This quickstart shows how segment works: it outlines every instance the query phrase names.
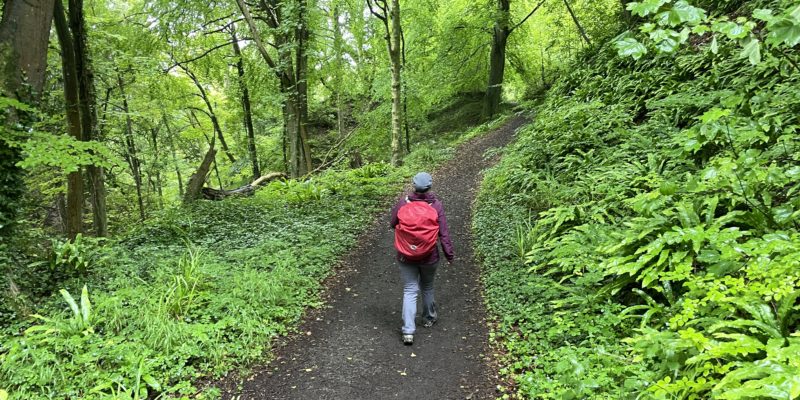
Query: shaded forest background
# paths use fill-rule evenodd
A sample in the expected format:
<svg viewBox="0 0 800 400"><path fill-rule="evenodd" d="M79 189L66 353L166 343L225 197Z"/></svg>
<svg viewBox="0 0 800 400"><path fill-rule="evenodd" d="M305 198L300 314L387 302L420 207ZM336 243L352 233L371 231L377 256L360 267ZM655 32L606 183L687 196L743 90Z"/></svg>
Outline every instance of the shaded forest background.
<svg viewBox="0 0 800 400"><path fill-rule="evenodd" d="M503 73L502 66L491 68L492 41L503 40L502 65L508 65L501 83L508 101L522 101L549 85L572 56L585 46L563 2L504 2L405 2L395 29L387 2L264 2L249 4L232 2L185 2L72 2L57 10L55 22L65 18L64 34L58 29L38 43L47 49L47 64L38 66L41 78L29 88L39 106L31 127L36 134L11 139L27 173L8 180L10 186L26 187L24 204L30 206L21 213L40 225L74 236L83 230L101 236L142 220L187 195L199 195L189 181L212 148L217 152L211 160L209 185L221 189L238 188L269 172L282 172L297 178L326 168L355 166L383 160L397 165L413 143L431 139L449 125L431 126L431 116L448 108L465 112L467 126L496 114L501 84L489 75ZM612 16L620 5L610 2L586 2L573 5L590 37L605 37L616 30ZM398 121L392 121L392 83L400 85ZM480 103L488 84L496 93L489 107ZM19 28L18 34L30 34L34 25ZM401 36L398 45L390 43L395 31ZM495 24L508 39L495 37ZM403 81L395 78L394 70L402 69ZM77 108L70 114L68 105L74 101Z"/></svg>

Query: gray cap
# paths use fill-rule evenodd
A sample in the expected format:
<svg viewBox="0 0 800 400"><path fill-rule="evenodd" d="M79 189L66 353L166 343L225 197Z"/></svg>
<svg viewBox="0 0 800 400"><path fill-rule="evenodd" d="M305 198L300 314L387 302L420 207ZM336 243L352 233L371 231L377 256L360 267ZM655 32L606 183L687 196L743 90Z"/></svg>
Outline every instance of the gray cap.
<svg viewBox="0 0 800 400"><path fill-rule="evenodd" d="M432 178L430 174L426 172L420 172L413 177L412 182L415 191L420 192L424 192L430 189L432 185Z"/></svg>

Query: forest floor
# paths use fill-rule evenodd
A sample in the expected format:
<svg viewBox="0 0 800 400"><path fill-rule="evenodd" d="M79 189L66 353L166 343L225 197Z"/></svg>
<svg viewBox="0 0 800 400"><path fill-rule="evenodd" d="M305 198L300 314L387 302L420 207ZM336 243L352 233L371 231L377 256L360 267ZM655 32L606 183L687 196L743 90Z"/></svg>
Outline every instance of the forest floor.
<svg viewBox="0 0 800 400"><path fill-rule="evenodd" d="M434 180L433 190L443 202L457 259L451 266L441 261L435 284L439 321L431 328L418 327L413 346L403 346L400 335L402 290L393 247L393 233L389 228L389 210L360 238L359 243L339 264L333 277L326 283L325 307L309 312L297 333L276 346L274 358L269 364L255 368L250 377L232 376L219 383L224 399L488 399L496 397L497 378L488 342L488 327L481 293L480 268L473 254L471 227L472 204L481 179L481 173L498 159L487 150L502 148L512 140L517 129L528 120L518 115L508 120L504 125L456 148L455 157L432 173Z"/></svg>

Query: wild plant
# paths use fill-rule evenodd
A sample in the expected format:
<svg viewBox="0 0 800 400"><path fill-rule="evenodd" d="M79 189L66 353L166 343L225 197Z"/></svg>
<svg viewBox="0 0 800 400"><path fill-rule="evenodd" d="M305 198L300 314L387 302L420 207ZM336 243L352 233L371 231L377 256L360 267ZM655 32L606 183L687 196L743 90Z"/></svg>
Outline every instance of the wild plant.
<svg viewBox="0 0 800 400"><path fill-rule="evenodd" d="M74 240L68 240L64 241L56 239L51 240L51 249L48 253L46 260L34 262L30 266L31 268L46 267L47 271L55 276L57 280L71 277L84 276L88 273L91 267L101 261L100 253L94 248L93 243L87 243L82 234L78 234Z"/></svg>
<svg viewBox="0 0 800 400"><path fill-rule="evenodd" d="M391 169L390 165L386 163L372 163L351 171L350 174L358 178L375 178L382 177L387 175Z"/></svg>
<svg viewBox="0 0 800 400"><path fill-rule="evenodd" d="M495 336L509 354L506 373L514 378L518 397L589 398L693 399L800 398L797 297L800 286L800 166L797 115L800 106L796 62L786 57L797 44L800 8L790 1L777 1L783 11L760 9L767 2L757 2L741 9L742 16L713 15L694 26L695 32L679 39L693 47L676 53L672 59L643 57L635 63L602 51L557 83L531 128L522 131L517 145L507 153L500 166L488 173L476 216L479 252L488 259L485 275L488 306L500 316ZM650 46L680 46L663 35L678 24L685 29L700 10L683 1L631 2L636 9L656 16L641 29ZM539 215L532 223L533 241L525 256L528 275L521 274L518 262L522 235L515 214L489 215L482 207L505 203L519 214L532 209ZM506 248L489 239L500 226L506 237ZM712 42L688 40L694 33ZM764 57L754 68L747 62Z"/></svg>
<svg viewBox="0 0 800 400"><path fill-rule="evenodd" d="M131 381L129 382L121 377L105 382L92 388L90 393L104 397L104 398L132 400L149 399L153 397L148 390L148 387L157 393L161 391L162 387L159 383L153 376L149 374L146 367L147 365L144 357L140 357Z"/></svg>
<svg viewBox="0 0 800 400"><path fill-rule="evenodd" d="M94 322L92 312L92 306L89 299L87 286L83 285L79 306L71 294L65 289L60 290L61 295L70 307L71 314L69 318L65 320L45 317L37 314L31 315L36 319L44 322L39 325L34 325L26 330L26 334L43 333L44 335L57 334L68 336L80 334L83 335L90 335L94 333Z"/></svg>
<svg viewBox="0 0 800 400"><path fill-rule="evenodd" d="M532 226L529 219L524 219L516 221L515 228L515 247L517 251L517 257L524 262L529 251L533 243L532 232Z"/></svg>
<svg viewBox="0 0 800 400"><path fill-rule="evenodd" d="M326 193L325 189L319 184L310 179L304 181L294 180L295 179L282 182L279 183L287 200L293 201L298 203L311 202L317 202L322 200Z"/></svg>
<svg viewBox="0 0 800 400"><path fill-rule="evenodd" d="M203 289L204 281L203 283L204 276L200 268L202 264L202 251L195 248L189 247L186 253L178 260L177 267L177 273L172 276L172 280L162 298L161 303L167 313L176 318L181 318L187 315L190 310L198 305L199 292Z"/></svg>
<svg viewBox="0 0 800 400"><path fill-rule="evenodd" d="M453 148L443 148L436 146L426 146L417 148L404 159L405 163L410 165L417 166L417 168L429 168L434 165L440 164L453 156L454 152Z"/></svg>

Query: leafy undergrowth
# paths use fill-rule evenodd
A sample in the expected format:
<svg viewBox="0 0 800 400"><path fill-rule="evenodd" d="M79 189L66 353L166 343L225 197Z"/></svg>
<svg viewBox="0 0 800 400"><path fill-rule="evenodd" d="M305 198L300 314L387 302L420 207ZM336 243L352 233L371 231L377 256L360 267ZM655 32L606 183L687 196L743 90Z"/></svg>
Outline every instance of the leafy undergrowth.
<svg viewBox="0 0 800 400"><path fill-rule="evenodd" d="M790 0L760 3L774 12L752 11L759 4L750 4L737 15L767 15L773 25L749 27L777 45L763 48L758 61L734 39L701 37L673 54L632 60L620 57L610 45L589 56L553 88L534 121L496 167L487 174L479 196L474 226L483 266L487 303L497 323L491 338L504 353L505 397L553 399L794 399L800 397L800 333L799 329L800 261L800 81L795 46L800 32L780 31L797 39L779 44L777 26L800 26L800 11ZM672 6L669 1L641 3L654 8ZM673 10L686 5L678 0Z"/></svg>
<svg viewBox="0 0 800 400"><path fill-rule="evenodd" d="M198 394L192 382L219 376L267 357L271 340L292 330L307 307L319 306L320 283L364 229L416 169L428 169L450 158L454 151L443 142L434 147L422 147L407 157L405 167L393 168L385 164L371 164L355 170L325 172L307 181L273 182L250 198L228 199L221 202L199 201L190 206L170 209L139 227L135 227L121 241L101 245L85 238L72 242L55 242L49 257L30 266L38 271L56 271L66 288L38 307L36 314L0 331L0 388L8 391L11 399L64 398L216 397L214 388ZM502 121L498 120L473 128L467 135L485 132Z"/></svg>

